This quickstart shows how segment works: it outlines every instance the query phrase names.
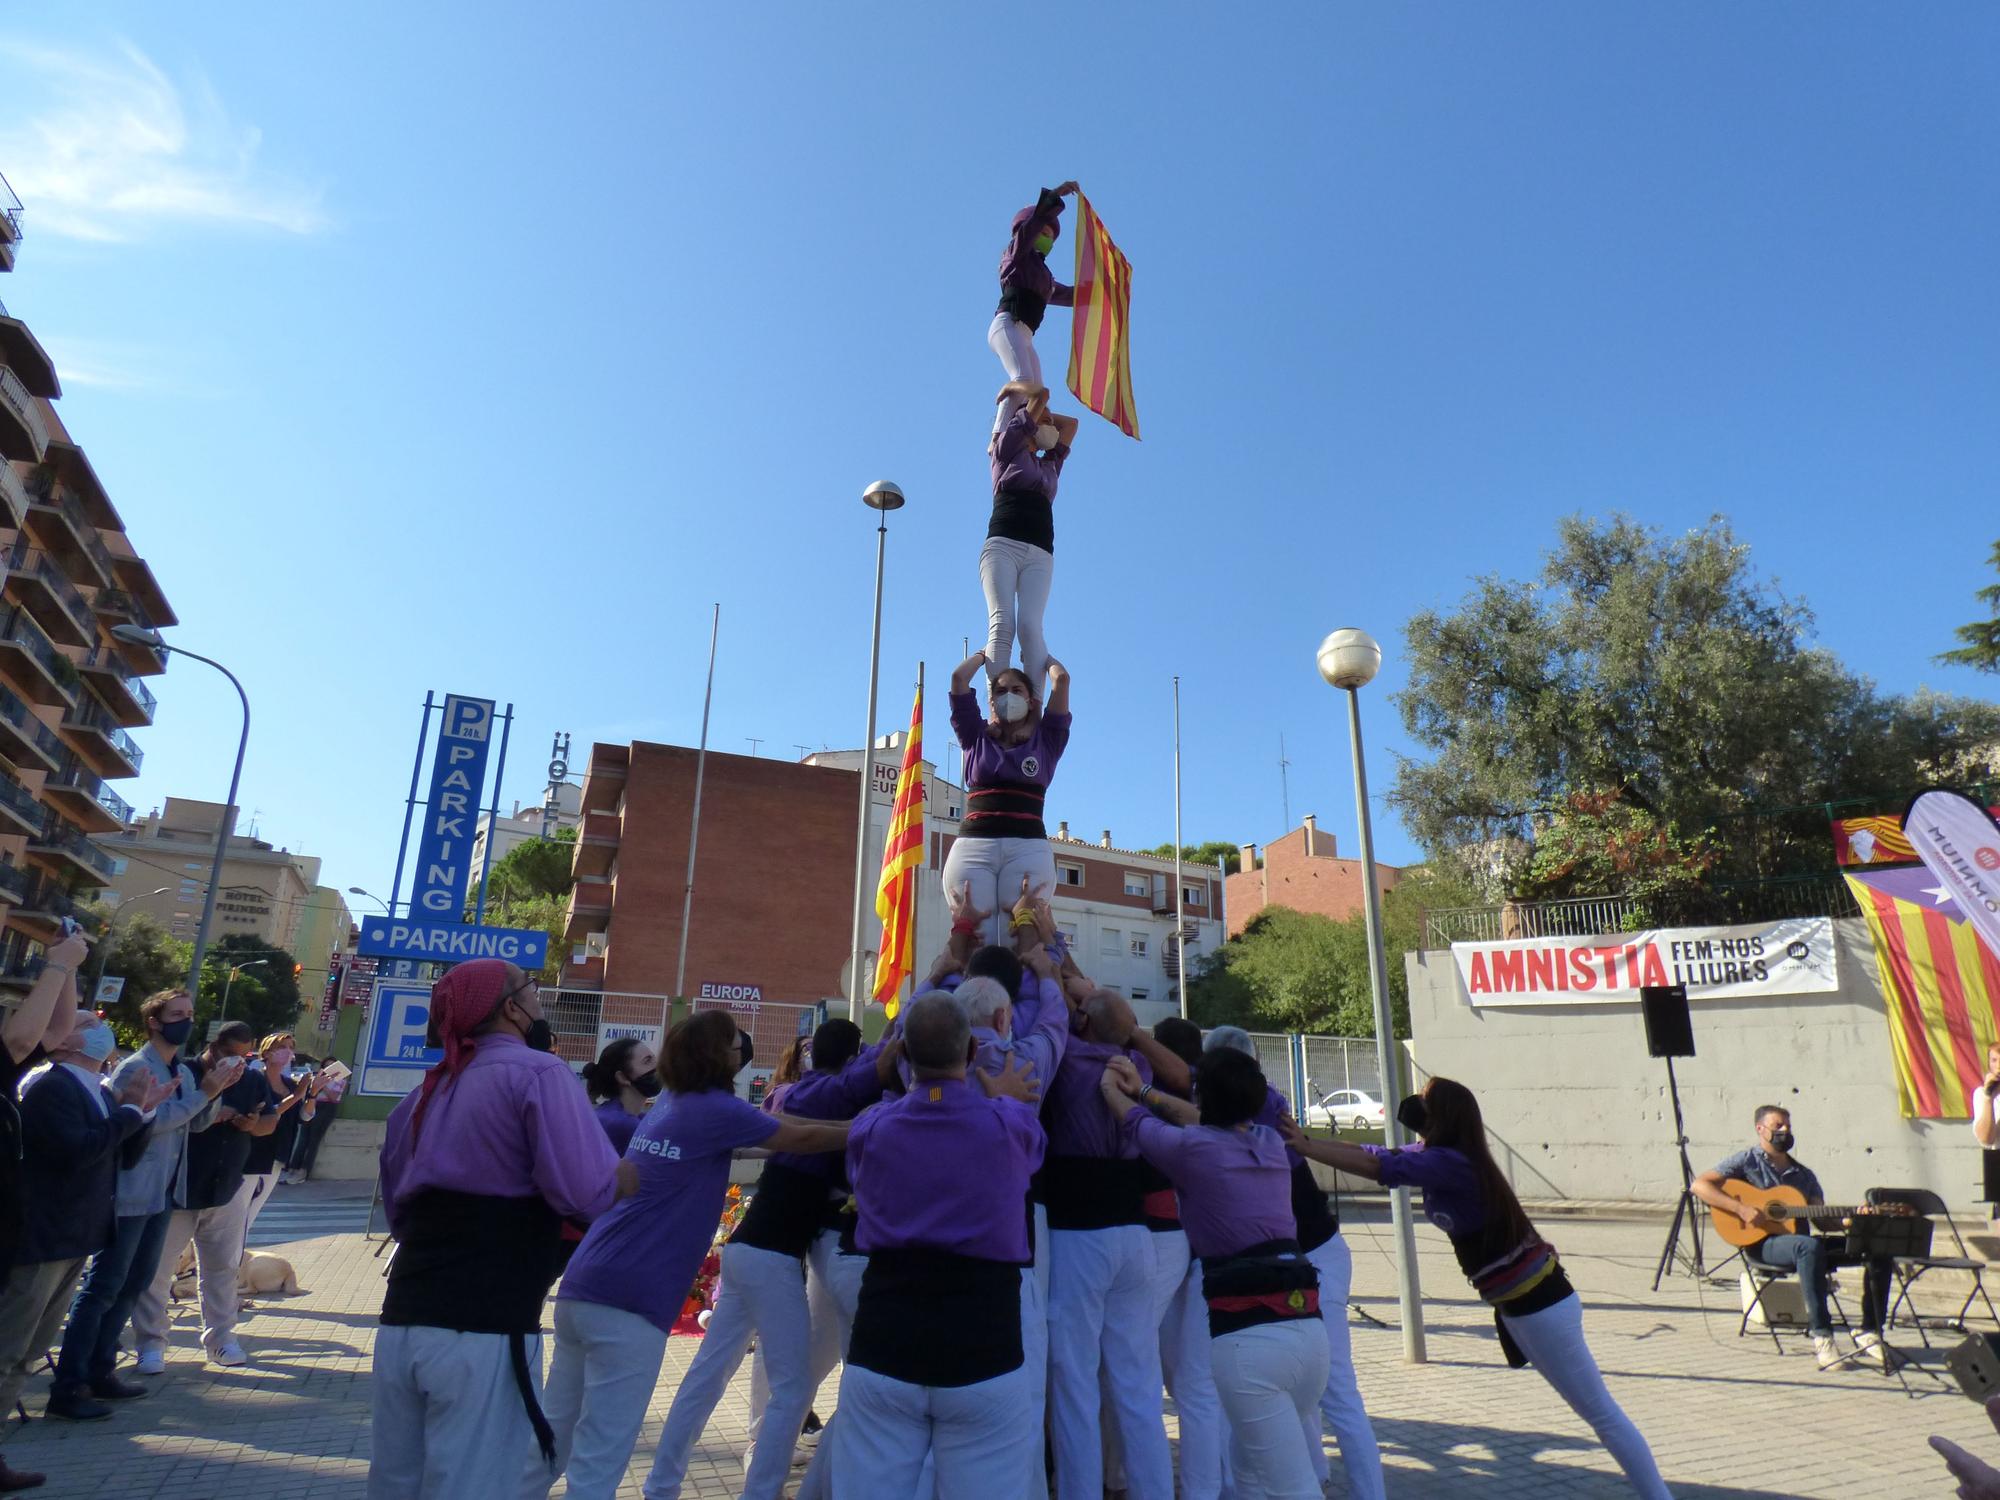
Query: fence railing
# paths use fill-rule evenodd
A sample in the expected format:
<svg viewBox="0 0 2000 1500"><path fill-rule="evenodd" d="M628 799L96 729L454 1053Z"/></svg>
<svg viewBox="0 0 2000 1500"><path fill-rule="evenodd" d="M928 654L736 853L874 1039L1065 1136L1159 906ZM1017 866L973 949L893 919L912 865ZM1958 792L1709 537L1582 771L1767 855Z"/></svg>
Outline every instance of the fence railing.
<svg viewBox="0 0 2000 1500"><path fill-rule="evenodd" d="M553 987L541 990L542 1009L555 1031L558 1054L577 1067L597 1057L601 1038L607 1039L623 1028L646 1036L656 1050L673 1014L673 1000L667 995ZM691 1002L692 1012L719 1009L732 1013L740 1029L751 1035L754 1052L753 1069L769 1070L792 1039L810 1030L821 1012L818 1005L771 1002L731 1002L697 999Z"/></svg>
<svg viewBox="0 0 2000 1500"><path fill-rule="evenodd" d="M1495 941L1519 938L1580 937L1674 926L1715 925L1817 916L1850 917L1860 912L1842 875L1834 870L1755 879L1712 881L1688 890L1640 897L1621 895L1426 910L1424 917L1424 947L1443 948L1453 942Z"/></svg>

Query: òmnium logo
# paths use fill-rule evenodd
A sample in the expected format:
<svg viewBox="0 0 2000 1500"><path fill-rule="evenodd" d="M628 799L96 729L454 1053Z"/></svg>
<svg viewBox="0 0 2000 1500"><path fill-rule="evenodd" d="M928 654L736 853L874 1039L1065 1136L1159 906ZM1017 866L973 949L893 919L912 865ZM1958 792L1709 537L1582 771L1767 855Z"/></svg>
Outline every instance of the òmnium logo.
<svg viewBox="0 0 2000 1500"><path fill-rule="evenodd" d="M1787 954L1793 961L1803 961L1809 957L1811 950L1810 945L1803 941L1793 941L1787 945Z"/></svg>

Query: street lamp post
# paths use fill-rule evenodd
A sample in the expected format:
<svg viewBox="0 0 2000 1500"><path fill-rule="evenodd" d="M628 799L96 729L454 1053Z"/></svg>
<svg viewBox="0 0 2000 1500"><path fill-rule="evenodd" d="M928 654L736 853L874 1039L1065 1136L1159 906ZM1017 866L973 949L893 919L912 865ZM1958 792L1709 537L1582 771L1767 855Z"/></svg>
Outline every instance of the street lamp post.
<svg viewBox="0 0 2000 1500"><path fill-rule="evenodd" d="M82 998L85 1005L94 1007L96 994L101 985L109 954L115 940L117 925L128 910L136 907L136 903L166 893L172 887L160 887L141 896L128 899L113 913L97 946L97 956L87 992Z"/></svg>
<svg viewBox="0 0 2000 1500"><path fill-rule="evenodd" d="M130 623L114 626L110 634L121 640L185 656L213 667L226 677L238 695L242 710L242 726L223 815L220 821L202 912L193 946L188 983L189 995L197 995L201 968L205 955L229 840L233 831L239 787L250 724L250 709L245 691L236 676L214 659L165 643L157 631Z"/></svg>
<svg viewBox="0 0 2000 1500"><path fill-rule="evenodd" d="M859 769L859 805L855 886L851 944L848 1018L858 1024L862 1018L863 934L866 908L867 882L866 862L873 746L876 720L887 513L905 505L905 498L898 485L880 480L864 490L863 503L878 513L878 544L867 707L867 728L863 739Z"/></svg>
<svg viewBox="0 0 2000 1500"><path fill-rule="evenodd" d="M1385 954L1357 691L1375 677L1382 655L1377 641L1360 629L1344 628L1329 633L1318 647L1317 664L1322 679L1347 693L1362 866L1363 896L1377 1051L1384 1101L1388 1104L1387 1135L1392 1147L1407 1144L1407 1133L1395 1114L1401 1072L1389 1005ZM1425 1339L1409 1189L1396 1187L1391 1194L1392 1222L1396 1238L1399 1303L1405 1359L1411 1363L1426 1363Z"/></svg>
<svg viewBox="0 0 2000 1500"><path fill-rule="evenodd" d="M358 886L349 886L346 893L360 896L372 901L384 910L385 914L393 916L393 910L389 903L365 889Z"/></svg>
<svg viewBox="0 0 2000 1500"><path fill-rule="evenodd" d="M235 978L238 974L251 967L268 966L268 959L257 959L238 965L232 966L226 980L224 994L222 998L217 1020L218 1025L227 1019L227 1007L230 993Z"/></svg>

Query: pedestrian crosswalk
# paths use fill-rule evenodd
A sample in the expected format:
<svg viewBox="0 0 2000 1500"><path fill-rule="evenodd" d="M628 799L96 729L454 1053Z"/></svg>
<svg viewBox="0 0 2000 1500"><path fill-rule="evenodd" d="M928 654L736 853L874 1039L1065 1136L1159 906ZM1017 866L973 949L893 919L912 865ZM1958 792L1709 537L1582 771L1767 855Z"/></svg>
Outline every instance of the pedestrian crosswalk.
<svg viewBox="0 0 2000 1500"><path fill-rule="evenodd" d="M288 1201L286 1191L279 1187L277 1199L260 1212L247 1237L247 1248L256 1249L319 1236L363 1233L368 1227L370 1200L365 1197L322 1198Z"/></svg>

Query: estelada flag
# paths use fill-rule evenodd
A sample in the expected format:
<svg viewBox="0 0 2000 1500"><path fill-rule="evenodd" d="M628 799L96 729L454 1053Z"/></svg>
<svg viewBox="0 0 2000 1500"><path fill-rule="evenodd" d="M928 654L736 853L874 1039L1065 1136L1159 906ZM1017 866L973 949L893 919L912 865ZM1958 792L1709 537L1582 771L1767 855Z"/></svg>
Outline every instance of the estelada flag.
<svg viewBox="0 0 2000 1500"><path fill-rule="evenodd" d="M1086 197L1080 191L1075 195L1078 213L1072 344L1067 381L1069 389L1088 407L1137 440L1139 435L1129 362L1131 265L1115 244Z"/></svg>
<svg viewBox="0 0 2000 1500"><path fill-rule="evenodd" d="M921 683L915 698L909 735L899 776L886 840L875 908L883 926L881 947L874 974L873 996L892 1020L899 1010L901 983L912 971L912 950L915 934L916 871L923 865L925 847L922 730L923 703Z"/></svg>

